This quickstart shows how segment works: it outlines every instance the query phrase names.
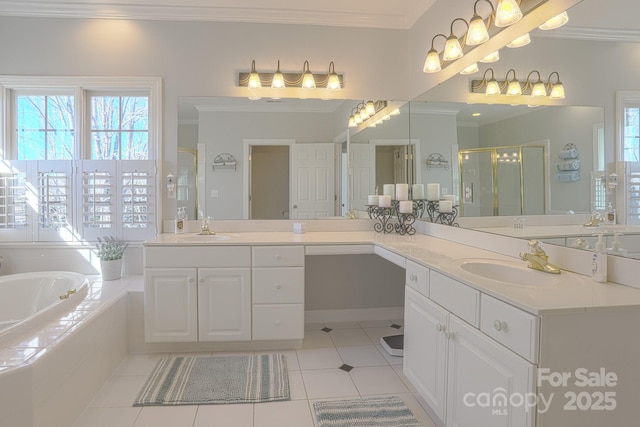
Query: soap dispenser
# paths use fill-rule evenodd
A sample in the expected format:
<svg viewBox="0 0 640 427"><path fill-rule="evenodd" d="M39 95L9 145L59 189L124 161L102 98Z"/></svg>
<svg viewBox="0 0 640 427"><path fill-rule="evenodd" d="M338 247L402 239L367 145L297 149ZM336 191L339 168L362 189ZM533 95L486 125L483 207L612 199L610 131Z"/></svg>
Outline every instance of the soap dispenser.
<svg viewBox="0 0 640 427"><path fill-rule="evenodd" d="M607 254L606 245L603 239L603 234L598 234L598 240L595 246L594 251L592 255L592 279L597 282L607 282Z"/></svg>
<svg viewBox="0 0 640 427"><path fill-rule="evenodd" d="M616 211L611 202L609 202L607 207L606 214L606 220L607 224L616 224Z"/></svg>
<svg viewBox="0 0 640 427"><path fill-rule="evenodd" d="M621 236L621 233L614 233L614 240L612 243L612 245L610 253L614 255L618 255L625 256L627 255L627 250L622 248L621 249L621 244L619 240L619 236Z"/></svg>

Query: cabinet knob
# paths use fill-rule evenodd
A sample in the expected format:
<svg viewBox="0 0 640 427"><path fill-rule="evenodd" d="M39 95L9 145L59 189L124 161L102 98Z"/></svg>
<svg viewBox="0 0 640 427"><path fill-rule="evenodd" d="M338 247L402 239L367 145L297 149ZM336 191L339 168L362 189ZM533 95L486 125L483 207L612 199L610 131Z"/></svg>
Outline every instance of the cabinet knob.
<svg viewBox="0 0 640 427"><path fill-rule="evenodd" d="M452 339L453 339L454 333L449 331L445 331L444 334L444 335L447 340Z"/></svg>
<svg viewBox="0 0 640 427"><path fill-rule="evenodd" d="M410 277L410 281L416 282L417 280L417 276L415 274L411 274Z"/></svg>
<svg viewBox="0 0 640 427"><path fill-rule="evenodd" d="M496 320L493 322L493 326L496 331L501 331L506 328L506 324L505 323L500 321L501 320Z"/></svg>
<svg viewBox="0 0 640 427"><path fill-rule="evenodd" d="M274 287L278 290L280 290L282 287L282 285L278 284Z"/></svg>
<svg viewBox="0 0 640 427"><path fill-rule="evenodd" d="M195 278L193 277L189 277L188 276L187 281L189 284L195 283Z"/></svg>
<svg viewBox="0 0 640 427"><path fill-rule="evenodd" d="M276 260L280 260L281 258L282 257L278 254L276 254L275 257Z"/></svg>
<svg viewBox="0 0 640 427"><path fill-rule="evenodd" d="M200 283L205 283L205 278L203 277L202 276L199 280Z"/></svg>
<svg viewBox="0 0 640 427"><path fill-rule="evenodd" d="M436 326L436 330L439 332L443 332L444 330L444 325L443 325L439 323Z"/></svg>

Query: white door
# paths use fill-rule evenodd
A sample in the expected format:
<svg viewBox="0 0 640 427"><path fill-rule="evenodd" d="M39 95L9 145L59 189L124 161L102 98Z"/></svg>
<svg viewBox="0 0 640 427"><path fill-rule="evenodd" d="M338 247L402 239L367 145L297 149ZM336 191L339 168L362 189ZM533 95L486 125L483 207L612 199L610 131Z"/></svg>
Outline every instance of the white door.
<svg viewBox="0 0 640 427"><path fill-rule="evenodd" d="M437 416L444 422L447 363L447 341L445 337L448 313L443 309L407 286L405 290L405 315L403 372Z"/></svg>
<svg viewBox="0 0 640 427"><path fill-rule="evenodd" d="M291 187L291 200L290 219L311 219L325 217L334 215L335 191L334 185L335 179L334 167L335 169L334 157L335 147L333 143L319 143L305 144L292 144L291 170L292 174Z"/></svg>
<svg viewBox="0 0 640 427"><path fill-rule="evenodd" d="M251 297L250 268L199 268L198 273L198 307L199 341L251 341Z"/></svg>
<svg viewBox="0 0 640 427"><path fill-rule="evenodd" d="M349 191L351 199L351 208L355 210L366 210L365 206L368 201L368 195L374 194L375 190L376 175L375 170L375 145L371 144L350 144L351 166L351 187Z"/></svg>
<svg viewBox="0 0 640 427"><path fill-rule="evenodd" d="M448 352L447 415L447 426L456 426L529 427L533 425L536 408L529 408L523 404L519 404L521 398L526 399L529 393L535 393L536 387L533 374L534 365L498 344L464 322L451 315L449 322L450 337Z"/></svg>
<svg viewBox="0 0 640 427"><path fill-rule="evenodd" d="M144 314L145 338L146 342L196 342L198 337L197 312L197 293L196 268L156 268L145 270Z"/></svg>

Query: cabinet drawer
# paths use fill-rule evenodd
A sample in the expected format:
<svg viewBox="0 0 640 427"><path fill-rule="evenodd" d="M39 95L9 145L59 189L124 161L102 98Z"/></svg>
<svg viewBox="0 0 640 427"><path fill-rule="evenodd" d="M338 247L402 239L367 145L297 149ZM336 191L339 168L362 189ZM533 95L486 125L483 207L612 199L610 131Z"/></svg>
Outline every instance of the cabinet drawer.
<svg viewBox="0 0 640 427"><path fill-rule="evenodd" d="M407 260L406 263L406 285L417 291L423 295L428 297L429 291L429 270L425 267L417 263Z"/></svg>
<svg viewBox="0 0 640 427"><path fill-rule="evenodd" d="M253 268L253 303L304 303L304 267L291 267L287 268Z"/></svg>
<svg viewBox="0 0 640 427"><path fill-rule="evenodd" d="M439 273L434 271L430 271L429 298L436 302L467 322L477 327L479 324L479 311L480 293L476 290L464 284Z"/></svg>
<svg viewBox="0 0 640 427"><path fill-rule="evenodd" d="M284 340L303 339L304 335L304 308L303 304L265 304L265 305L253 305L253 340Z"/></svg>
<svg viewBox="0 0 640 427"><path fill-rule="evenodd" d="M481 297L481 306L480 327L482 331L510 349L527 359L533 362L537 362L538 335L539 321L538 317L505 303L490 296L483 294Z"/></svg>
<svg viewBox="0 0 640 427"><path fill-rule="evenodd" d="M304 246L265 246L263 247L253 247L253 255L252 266L257 267L304 266Z"/></svg>
<svg viewBox="0 0 640 427"><path fill-rule="evenodd" d="M172 246L170 247L145 247L144 254L145 267L209 267L213 268L218 267L250 267L250 246L226 246L222 247L200 246Z"/></svg>

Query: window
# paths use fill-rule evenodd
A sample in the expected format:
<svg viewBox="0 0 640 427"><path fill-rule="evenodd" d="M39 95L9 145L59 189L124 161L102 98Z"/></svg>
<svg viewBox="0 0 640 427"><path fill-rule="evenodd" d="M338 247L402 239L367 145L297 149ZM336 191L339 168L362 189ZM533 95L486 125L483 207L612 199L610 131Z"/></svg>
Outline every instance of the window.
<svg viewBox="0 0 640 427"><path fill-rule="evenodd" d="M158 209L156 161L154 157L160 146L160 80L155 78L54 78L0 77L0 111L11 132L2 131L2 159L0 163L0 241L66 241L79 240L92 241L107 234L126 240L143 240L155 235Z"/></svg>
<svg viewBox="0 0 640 427"><path fill-rule="evenodd" d="M640 139L640 105L626 105L624 109L623 136L623 160L631 162L640 162L640 151L639 147Z"/></svg>

